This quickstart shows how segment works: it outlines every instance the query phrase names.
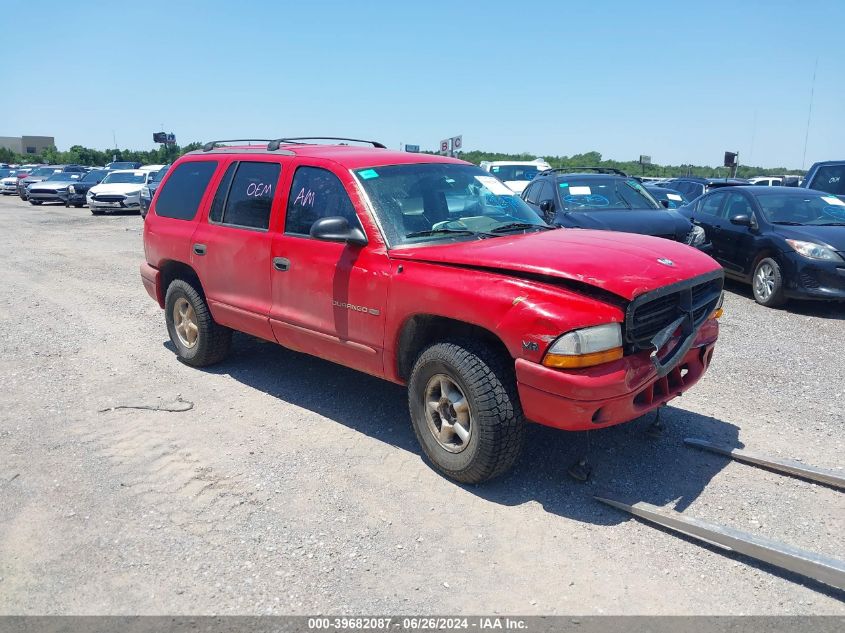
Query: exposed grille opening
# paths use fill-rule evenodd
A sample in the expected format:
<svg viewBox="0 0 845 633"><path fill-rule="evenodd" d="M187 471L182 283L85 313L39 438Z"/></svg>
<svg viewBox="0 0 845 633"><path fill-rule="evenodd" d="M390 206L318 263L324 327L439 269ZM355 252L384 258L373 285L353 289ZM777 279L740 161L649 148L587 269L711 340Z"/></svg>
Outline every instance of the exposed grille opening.
<svg viewBox="0 0 845 633"><path fill-rule="evenodd" d="M652 348L651 339L657 334L679 318L691 312L695 329L702 324L717 305L723 287L723 274L719 271L702 279L701 277L683 282L642 295L629 304L626 315L625 328L625 340L633 347L633 351Z"/></svg>
<svg viewBox="0 0 845 633"><path fill-rule="evenodd" d="M665 399L674 394L684 391L687 384L686 378L690 371L688 364L673 368L666 376L660 378L637 394L633 401L634 405L641 408L646 408L658 401Z"/></svg>

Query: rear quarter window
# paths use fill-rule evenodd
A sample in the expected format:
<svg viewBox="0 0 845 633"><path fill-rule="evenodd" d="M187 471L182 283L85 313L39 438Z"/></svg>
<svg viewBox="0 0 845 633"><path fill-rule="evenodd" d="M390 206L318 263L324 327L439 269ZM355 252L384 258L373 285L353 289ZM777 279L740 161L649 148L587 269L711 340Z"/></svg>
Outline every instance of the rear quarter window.
<svg viewBox="0 0 845 633"><path fill-rule="evenodd" d="M155 207L155 214L162 217L185 220L192 220L195 216L206 189L217 167L217 161L189 161L177 166L159 189Z"/></svg>
<svg viewBox="0 0 845 633"><path fill-rule="evenodd" d="M809 184L809 188L818 190L837 195L845 195L845 163L838 165L829 165L820 167Z"/></svg>

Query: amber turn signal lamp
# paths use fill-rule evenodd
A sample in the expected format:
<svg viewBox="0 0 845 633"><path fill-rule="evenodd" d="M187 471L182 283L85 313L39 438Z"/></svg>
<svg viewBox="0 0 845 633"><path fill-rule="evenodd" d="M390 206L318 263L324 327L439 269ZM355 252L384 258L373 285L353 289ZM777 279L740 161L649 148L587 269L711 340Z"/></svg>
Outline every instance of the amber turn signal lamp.
<svg viewBox="0 0 845 633"><path fill-rule="evenodd" d="M589 367L621 359L623 356L623 347L617 347L609 350L579 355L566 355L547 353L543 359L542 364L547 367L563 369L572 369Z"/></svg>

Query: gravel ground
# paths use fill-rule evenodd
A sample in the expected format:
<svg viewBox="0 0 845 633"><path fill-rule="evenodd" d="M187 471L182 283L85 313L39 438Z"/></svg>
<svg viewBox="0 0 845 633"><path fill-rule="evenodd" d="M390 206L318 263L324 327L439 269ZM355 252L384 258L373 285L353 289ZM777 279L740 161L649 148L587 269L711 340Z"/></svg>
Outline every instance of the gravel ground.
<svg viewBox="0 0 845 633"><path fill-rule="evenodd" d="M511 476L484 486L459 486L436 475L420 456L411 431L403 388L245 336L236 336L232 358L211 370L194 370L177 362L167 338L162 312L146 294L139 279L142 220L136 216L92 217L87 209L31 206L14 197L0 198L0 250L3 262L0 318L0 614L415 613L438 614L845 614L844 593L652 527L593 501L590 495L605 489L842 559L845 528L845 497L840 493L684 447L682 438L696 436L830 468L843 467L845 307L811 303L771 311L756 305L742 285L729 285L721 340L708 375L690 392L664 409L665 432L660 440L647 437L649 418L591 434L592 481L585 485L569 480L565 470L584 448L585 437L532 426L525 455ZM196 404L186 413L125 409L97 412L118 405L157 405L181 398Z"/></svg>

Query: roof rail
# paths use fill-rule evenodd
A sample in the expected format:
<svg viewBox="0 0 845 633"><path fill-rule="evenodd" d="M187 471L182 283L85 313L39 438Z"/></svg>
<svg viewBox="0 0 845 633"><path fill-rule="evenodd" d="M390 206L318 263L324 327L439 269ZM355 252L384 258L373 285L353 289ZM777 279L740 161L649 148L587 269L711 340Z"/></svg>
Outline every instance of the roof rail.
<svg viewBox="0 0 845 633"><path fill-rule="evenodd" d="M303 144L304 141L325 140L358 142L372 144L374 148L386 149L385 145L376 141L352 138L338 137L332 137L306 136L304 137L293 137L281 138L270 141L267 146L268 151L275 151L279 149L280 145L289 143L296 144Z"/></svg>
<svg viewBox="0 0 845 633"><path fill-rule="evenodd" d="M249 142L266 143L272 139L226 139L224 140L217 140L208 142L203 145L202 151L207 152L212 150L219 144L225 143L242 142Z"/></svg>
<svg viewBox="0 0 845 633"><path fill-rule="evenodd" d="M541 172L541 174L555 173L559 172L566 173L577 173L581 171L594 171L603 174L613 174L628 178L628 174L623 171L616 168L606 167L569 167L567 168L555 168Z"/></svg>

